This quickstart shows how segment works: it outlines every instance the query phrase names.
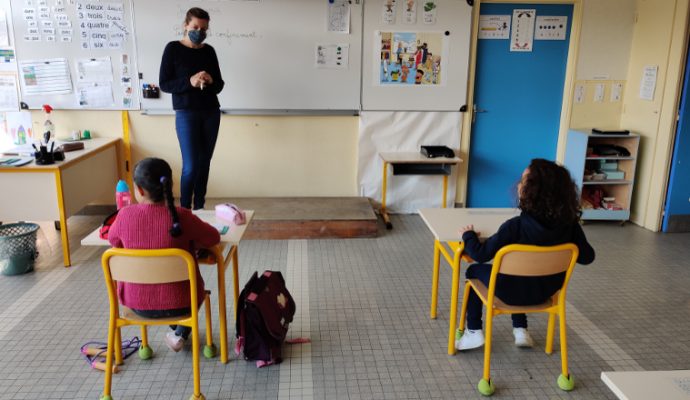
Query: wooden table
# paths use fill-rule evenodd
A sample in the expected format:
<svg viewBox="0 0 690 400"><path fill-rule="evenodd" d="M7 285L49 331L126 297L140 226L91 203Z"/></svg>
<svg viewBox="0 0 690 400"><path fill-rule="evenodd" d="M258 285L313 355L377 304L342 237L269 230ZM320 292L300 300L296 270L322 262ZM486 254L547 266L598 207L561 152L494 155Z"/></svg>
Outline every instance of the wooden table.
<svg viewBox="0 0 690 400"><path fill-rule="evenodd" d="M220 243L209 250L214 254L213 259L198 260L200 264L217 266L219 320L220 330L220 356L222 364L228 362L228 349L226 303L225 271L232 259L233 265L234 314L236 317L239 293L238 260L238 246L244 234L254 215L254 210L245 210L247 222L243 225L234 225L230 222L216 218L214 210L199 210L193 212L207 223L228 225L230 228L226 234L221 235ZM100 238L98 228L82 240L81 245L86 246L110 246L109 242Z"/></svg>
<svg viewBox="0 0 690 400"><path fill-rule="evenodd" d="M455 165L463 161L457 157L448 158L444 157L428 158L417 152L382 152L378 154L383 161L381 215L386 225L387 229L392 229L392 223L386 209L387 179L389 163L393 169L393 175L443 175L443 190L442 207L445 208L447 195L448 177L451 173L451 166Z"/></svg>
<svg viewBox="0 0 690 400"><path fill-rule="evenodd" d="M460 264L463 259L468 262L473 262L467 255L463 254L464 246L459 233L459 229L470 224L474 225L475 231L480 233L482 237L487 237L496 232L502 223L520 213L519 209L495 208L429 208L418 211L420 215L435 237L430 318L435 319L437 315L437 306L440 260L441 254L452 269L452 280L448 337L448 354L452 356L456 352L454 344L455 336L455 330L457 326L457 312L459 297Z"/></svg>
<svg viewBox="0 0 690 400"><path fill-rule="evenodd" d="M635 371L601 372L601 379L618 398L622 400L646 400L650 399L677 400L690 400L690 370L673 370L671 371Z"/></svg>
<svg viewBox="0 0 690 400"><path fill-rule="evenodd" d="M118 161L117 146L120 142L120 138L97 138L84 141L85 149L65 153L65 160L51 165L37 165L33 162L24 166L0 168L0 186L4 188L0 201L0 221L58 221L61 234L63 258L66 268L71 265L67 219L95 200L110 196L114 199L115 187L118 180Z"/></svg>

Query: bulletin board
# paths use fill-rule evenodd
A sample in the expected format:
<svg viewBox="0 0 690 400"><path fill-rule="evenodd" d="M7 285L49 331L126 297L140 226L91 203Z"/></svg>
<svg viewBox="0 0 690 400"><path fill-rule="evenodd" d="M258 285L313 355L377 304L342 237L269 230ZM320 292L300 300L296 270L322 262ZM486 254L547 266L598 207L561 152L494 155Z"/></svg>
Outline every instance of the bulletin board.
<svg viewBox="0 0 690 400"><path fill-rule="evenodd" d="M136 48L133 27L131 0L11 0L11 12L17 60L18 79L21 89L20 100L31 109L38 109L44 104L49 104L56 109L84 109L129 110L139 109L139 82L135 72L136 62Z"/></svg>
<svg viewBox="0 0 690 400"><path fill-rule="evenodd" d="M210 13L210 22L207 43L214 47L218 57L225 88L219 95L222 110L230 112L287 112L304 110L321 111L355 111L360 109L362 0L256 0L210 1L133 0L138 58L138 71L142 77L142 84L158 84L161 57L167 42L182 39L185 14L190 7L201 7ZM149 111L173 109L170 94L162 93L159 99L142 98L142 109ZM335 56L340 57L341 65L329 63Z"/></svg>
<svg viewBox="0 0 690 400"><path fill-rule="evenodd" d="M466 0L367 0L364 9L362 84L362 109L372 111L458 111L465 104L470 51L472 8ZM425 54L423 63L419 53Z"/></svg>

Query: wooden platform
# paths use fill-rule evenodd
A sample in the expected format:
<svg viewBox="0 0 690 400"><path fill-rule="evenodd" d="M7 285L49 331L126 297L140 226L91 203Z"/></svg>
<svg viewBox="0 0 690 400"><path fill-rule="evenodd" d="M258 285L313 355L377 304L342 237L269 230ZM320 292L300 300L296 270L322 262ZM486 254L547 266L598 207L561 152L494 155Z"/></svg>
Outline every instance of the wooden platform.
<svg viewBox="0 0 690 400"><path fill-rule="evenodd" d="M243 239L305 239L328 238L360 238L377 237L378 227L377 217L368 199L361 197L281 197L279 198L239 198L207 199L205 209L213 209L216 204L229 202L235 204L244 209L253 209L255 214L251 224Z"/></svg>

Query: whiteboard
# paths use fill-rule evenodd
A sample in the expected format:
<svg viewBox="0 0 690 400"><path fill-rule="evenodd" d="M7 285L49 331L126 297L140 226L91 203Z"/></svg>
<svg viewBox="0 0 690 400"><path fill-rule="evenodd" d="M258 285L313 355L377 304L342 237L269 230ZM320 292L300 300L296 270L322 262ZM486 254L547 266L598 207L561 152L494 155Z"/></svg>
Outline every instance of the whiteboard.
<svg viewBox="0 0 690 400"><path fill-rule="evenodd" d="M384 0L367 0L364 8L362 102L362 110L378 111L459 111L466 99L471 33L472 7L464 0L435 0L435 23L425 21L424 7L427 2L422 0L410 1L396 0L394 16L389 17L390 24L386 22ZM381 84L382 66L382 33L395 33L417 33L423 42L425 37L438 36L442 37L440 50L434 50L435 55L441 54L443 59L440 85L411 85ZM416 18L413 23L406 16L406 7L410 2L415 6ZM397 65L389 65L389 74L398 69ZM391 58L395 60L395 53L398 48L393 48Z"/></svg>
<svg viewBox="0 0 690 400"><path fill-rule="evenodd" d="M161 57L167 43L182 38L184 16L190 7L200 7L209 12L211 18L207 42L216 50L225 86L219 97L221 108L226 111L239 110L360 110L362 5L360 0L350 1L350 34L327 32L328 0L240 0L210 1L133 0L138 64L142 84L158 84ZM348 50L348 66L342 69L316 68L316 50L318 45L341 45ZM171 95L162 93L159 99L142 99L142 110L172 110Z"/></svg>
<svg viewBox="0 0 690 400"><path fill-rule="evenodd" d="M32 109L40 108L45 103L57 109L108 109L112 110L139 109L138 81L133 69L136 65L131 0L11 0L13 26L21 92L20 99Z"/></svg>

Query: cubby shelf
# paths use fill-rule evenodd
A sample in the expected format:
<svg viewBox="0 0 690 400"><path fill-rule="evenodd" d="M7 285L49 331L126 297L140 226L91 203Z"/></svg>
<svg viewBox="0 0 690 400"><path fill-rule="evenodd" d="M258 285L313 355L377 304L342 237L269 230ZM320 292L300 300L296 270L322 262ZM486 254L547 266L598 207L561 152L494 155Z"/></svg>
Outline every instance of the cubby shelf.
<svg viewBox="0 0 690 400"><path fill-rule="evenodd" d="M569 130L567 139L564 165L569 171L580 192L591 190L598 188L602 189L605 197L614 197L617 204L621 206L622 210L610 210L602 208L583 208L582 220L610 220L627 221L630 216L630 210L639 143L639 134L619 135L593 134L580 130ZM624 179L600 180L592 180L584 181L585 169L592 169L599 161L616 162L618 170L624 172ZM616 155L596 156L592 155L592 148L596 145L615 145L626 149L630 155Z"/></svg>

